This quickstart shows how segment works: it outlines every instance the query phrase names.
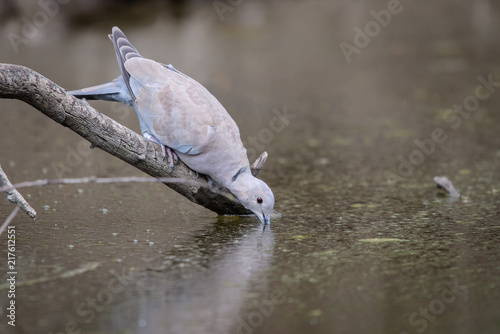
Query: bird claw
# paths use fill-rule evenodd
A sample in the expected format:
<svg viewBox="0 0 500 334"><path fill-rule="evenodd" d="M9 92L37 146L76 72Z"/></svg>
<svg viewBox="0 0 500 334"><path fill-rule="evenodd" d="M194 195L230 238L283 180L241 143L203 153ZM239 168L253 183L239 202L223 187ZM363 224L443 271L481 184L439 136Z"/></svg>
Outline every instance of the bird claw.
<svg viewBox="0 0 500 334"><path fill-rule="evenodd" d="M167 146L163 145L160 144L162 151L162 157L164 161L166 157L166 147Z"/></svg>
<svg viewBox="0 0 500 334"><path fill-rule="evenodd" d="M214 187L214 183L211 177L207 175L207 179L210 187L212 188Z"/></svg>
<svg viewBox="0 0 500 334"><path fill-rule="evenodd" d="M174 168L174 165L178 163L179 159L176 153L171 149L170 148L163 145L162 146L163 159L165 159L168 154L169 166L170 168L169 173L172 173Z"/></svg>

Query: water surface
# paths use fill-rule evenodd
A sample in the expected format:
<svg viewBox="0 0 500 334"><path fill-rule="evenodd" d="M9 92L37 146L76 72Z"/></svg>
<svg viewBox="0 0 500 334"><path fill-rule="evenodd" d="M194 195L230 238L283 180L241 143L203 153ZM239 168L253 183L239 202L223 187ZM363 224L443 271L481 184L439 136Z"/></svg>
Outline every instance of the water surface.
<svg viewBox="0 0 500 334"><path fill-rule="evenodd" d="M203 83L224 105L240 127L251 161L265 149L271 156L259 176L270 185L276 195L276 209L283 214L266 229L253 217L221 217L193 204L161 184L137 184L46 186L21 190L39 214L34 222L20 213L11 224L16 227L17 305L16 328L6 325L7 281L0 282L1 333L498 333L500 329L500 196L499 84L500 78L499 10L496 4L485 1L404 1L387 26L371 32L370 41L347 59L339 45L343 42L356 48L355 33L376 19L369 12L387 9L388 1L308 1L263 3L246 1L224 14L222 21L211 3L193 2L172 15L167 5L131 5L125 10L113 9L104 17L78 12L79 2L69 3L16 52L6 34L21 31L23 15L29 19L39 8L4 19L0 44L0 61L29 66L68 90L107 82L120 74L108 35L113 25L119 25L142 55L172 65ZM20 101L1 100L0 163L13 182L43 178L96 176L103 177L138 175L142 173L101 151L88 149L87 142ZM116 103L95 102L94 107L139 132L135 112ZM436 189L432 177L446 175L463 196L455 202ZM3 222L14 207L4 199L0 203L0 217ZM3 234L0 243L5 263L7 239ZM453 105L464 105L461 114Z"/></svg>

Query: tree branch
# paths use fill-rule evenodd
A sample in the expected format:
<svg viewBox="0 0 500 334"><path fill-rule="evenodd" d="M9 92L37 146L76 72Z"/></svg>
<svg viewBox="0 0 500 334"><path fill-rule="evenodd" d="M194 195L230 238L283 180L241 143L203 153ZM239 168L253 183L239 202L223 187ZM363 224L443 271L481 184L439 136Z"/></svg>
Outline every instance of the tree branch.
<svg viewBox="0 0 500 334"><path fill-rule="evenodd" d="M9 182L5 185L0 187L0 192L7 192L13 189L18 189L26 187L30 187L46 185L76 184L93 183L97 183L101 184L106 183L133 183L131 182L150 183L158 182L163 183L179 183L190 184L194 186L200 186L198 182L186 179L173 178L167 177L154 178L148 177L138 177L134 176L124 177L99 178L95 176L88 176L90 177L76 178L44 179L41 179L33 181L24 181L13 185ZM0 185L2 184L1 175L2 170L0 168ZM211 191L217 191L216 187L210 187ZM224 196L224 193L220 194Z"/></svg>
<svg viewBox="0 0 500 334"><path fill-rule="evenodd" d="M20 207L18 206L16 206L11 213L0 227L0 236L14 218L19 210Z"/></svg>
<svg viewBox="0 0 500 334"><path fill-rule="evenodd" d="M266 161L268 157L268 153L267 152L263 152L256 160L251 166L251 172L253 176L256 176L262 168Z"/></svg>
<svg viewBox="0 0 500 334"><path fill-rule="evenodd" d="M20 208L26 213L33 219L36 217L36 212L28 203L24 198L12 185L7 176L3 170L0 164L0 188L8 187L10 189L4 190L7 194L7 199L11 202L17 204L19 208Z"/></svg>
<svg viewBox="0 0 500 334"><path fill-rule="evenodd" d="M206 176L197 174L180 161L170 175L167 161L163 160L160 146L148 140L91 107L87 102L77 99L70 95L62 88L33 70L19 65L0 64L0 98L18 99L29 104L60 124L70 129L89 141L92 145L101 149L137 168L153 177L169 177L190 180L186 183L180 183L164 182L167 186L173 189L191 201L219 214L240 215L252 214L228 190L220 185L210 186ZM252 172L256 173L262 166L268 154L264 152L254 164Z"/></svg>

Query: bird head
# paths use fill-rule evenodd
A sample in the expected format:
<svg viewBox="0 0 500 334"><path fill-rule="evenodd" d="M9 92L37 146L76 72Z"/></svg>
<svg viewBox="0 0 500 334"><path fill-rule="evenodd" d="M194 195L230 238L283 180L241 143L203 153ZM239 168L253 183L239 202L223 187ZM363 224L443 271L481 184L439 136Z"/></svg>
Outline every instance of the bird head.
<svg viewBox="0 0 500 334"><path fill-rule="evenodd" d="M250 172L240 174L238 177L229 188L233 194L237 197L243 206L250 210L260 219L263 224L270 224L270 217L274 212L274 204L275 200L272 192L268 185L263 181L252 176Z"/></svg>

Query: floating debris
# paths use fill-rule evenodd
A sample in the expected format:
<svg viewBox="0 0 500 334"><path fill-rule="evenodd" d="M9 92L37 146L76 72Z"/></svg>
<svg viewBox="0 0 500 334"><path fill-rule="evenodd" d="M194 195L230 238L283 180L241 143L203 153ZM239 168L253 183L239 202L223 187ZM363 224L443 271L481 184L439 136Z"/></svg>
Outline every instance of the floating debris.
<svg viewBox="0 0 500 334"><path fill-rule="evenodd" d="M371 204L359 203L355 203L350 206L353 208L360 208L364 207L369 208L375 208L381 206L380 204Z"/></svg>
<svg viewBox="0 0 500 334"><path fill-rule="evenodd" d="M325 166L330 164L330 159L328 158L322 157L317 160L317 163L320 165Z"/></svg>
<svg viewBox="0 0 500 334"><path fill-rule="evenodd" d="M448 178L444 176L440 177L436 176L435 178L434 176L434 183L435 181L437 189L443 189L451 196L449 197L458 198L461 196L458 192L454 187L452 183Z"/></svg>
<svg viewBox="0 0 500 334"><path fill-rule="evenodd" d="M60 275L59 274L59 278L68 278L85 273L85 272L93 270L97 268L100 264L101 263L95 262L90 262L83 264L78 268L71 270L65 272Z"/></svg>
<svg viewBox="0 0 500 334"><path fill-rule="evenodd" d="M366 239L360 239L359 242L378 243L397 242L407 241L409 241L405 239L391 238L370 238Z"/></svg>
<svg viewBox="0 0 500 334"><path fill-rule="evenodd" d="M318 317L322 315L323 313L324 312L320 309L313 309L308 312L308 316L313 317Z"/></svg>
<svg viewBox="0 0 500 334"><path fill-rule="evenodd" d="M81 264L78 268L67 271L55 276L46 276L38 277L33 279L17 282L16 280L16 287L23 286L31 286L35 284L44 282L51 281L63 278L68 278L85 273L85 272L96 269L101 263L95 262L90 262L88 263ZM0 285L0 290L9 289L9 283L5 283Z"/></svg>

